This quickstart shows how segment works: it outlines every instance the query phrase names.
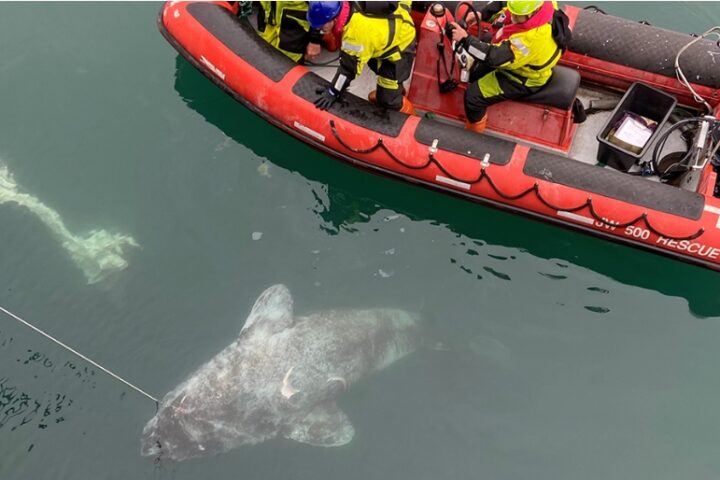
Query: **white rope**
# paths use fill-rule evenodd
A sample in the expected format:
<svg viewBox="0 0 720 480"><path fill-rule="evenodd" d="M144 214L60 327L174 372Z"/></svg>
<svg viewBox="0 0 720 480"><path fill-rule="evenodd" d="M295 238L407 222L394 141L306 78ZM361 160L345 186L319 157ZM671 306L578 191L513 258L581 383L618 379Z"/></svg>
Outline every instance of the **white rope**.
<svg viewBox="0 0 720 480"><path fill-rule="evenodd" d="M110 371L92 360L56 339L42 330L34 326L8 310L0 306L0 310L9 316L40 334L89 363L95 367L143 395L152 400L157 404L159 404L159 402L156 398Z"/></svg>
<svg viewBox="0 0 720 480"><path fill-rule="evenodd" d="M720 26L716 26L711 28L701 35L690 42L679 50L675 58L675 70L678 81L692 93L693 97L697 103L703 103L708 110L708 113L712 113L712 107L694 90L685 76L679 64L680 55L691 46L708 36L712 34L716 35L720 40Z"/></svg>

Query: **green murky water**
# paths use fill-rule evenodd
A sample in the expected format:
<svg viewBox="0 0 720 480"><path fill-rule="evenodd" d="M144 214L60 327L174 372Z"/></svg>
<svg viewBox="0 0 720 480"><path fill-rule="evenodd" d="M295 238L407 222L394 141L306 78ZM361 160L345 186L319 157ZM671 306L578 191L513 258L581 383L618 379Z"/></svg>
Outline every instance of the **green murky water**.
<svg viewBox="0 0 720 480"><path fill-rule="evenodd" d="M323 479L716 479L720 473L720 348L720 280L716 273L482 207L345 166L291 139L238 105L177 56L155 29L158 3L0 3L0 162L13 176L16 189L52 209L44 218L22 205L0 203L0 303L159 398L235 338L259 292L275 282L289 285L298 313L328 308L393 306L421 312L432 318L438 334L457 349L417 352L346 391L338 401L357 429L351 445L335 449L316 448L279 439L214 457L173 464L140 457L140 432L155 410L153 403L5 316L0 316L0 479L194 479L198 478ZM689 32L701 32L720 21L717 3L602 3L607 12ZM94 270L112 260L128 266L89 284Z"/></svg>

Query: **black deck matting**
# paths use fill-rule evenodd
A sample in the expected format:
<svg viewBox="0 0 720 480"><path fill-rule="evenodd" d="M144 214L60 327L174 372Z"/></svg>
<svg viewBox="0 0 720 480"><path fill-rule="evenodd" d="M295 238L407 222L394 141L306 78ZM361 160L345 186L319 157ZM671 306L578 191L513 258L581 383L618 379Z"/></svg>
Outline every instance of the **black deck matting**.
<svg viewBox="0 0 720 480"><path fill-rule="evenodd" d="M490 154L489 162L498 165L504 165L509 162L516 144L512 142L483 135L454 126L442 123L434 120L423 118L420 122L415 132L415 139L422 144L430 146L437 139L437 148L481 160L486 154Z"/></svg>
<svg viewBox="0 0 720 480"><path fill-rule="evenodd" d="M279 82L297 64L259 37L248 21L239 19L225 8L209 3L193 3L187 7L187 11L216 38L237 55L275 82Z"/></svg>
<svg viewBox="0 0 720 480"><path fill-rule="evenodd" d="M703 213L704 197L699 194L634 176L614 170L586 164L536 150L530 150L523 172L527 175L598 194L618 200L694 220L699 219Z"/></svg>
<svg viewBox="0 0 720 480"><path fill-rule="evenodd" d="M395 111L384 110L352 94L345 92L341 100L336 102L329 111L338 117L367 129L392 137L397 137L407 119L408 115ZM294 94L313 103L329 85L329 82L312 72L308 72L296 82L292 90ZM318 110L318 114L324 113Z"/></svg>

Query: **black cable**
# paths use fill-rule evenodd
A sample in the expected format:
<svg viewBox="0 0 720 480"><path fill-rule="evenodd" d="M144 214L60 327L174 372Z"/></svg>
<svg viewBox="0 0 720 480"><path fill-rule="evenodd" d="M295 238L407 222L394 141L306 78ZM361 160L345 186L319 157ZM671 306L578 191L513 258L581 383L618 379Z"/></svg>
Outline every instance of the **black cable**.
<svg viewBox="0 0 720 480"><path fill-rule="evenodd" d="M687 169L686 163L690 158L693 152L692 145L682 158L663 172L659 170L660 155L670 135L684 125L692 123L699 123L712 120L702 117L693 117L691 118L683 119L674 124L659 137L654 148L651 160L652 169L657 172L661 179L675 173L679 173L679 170L673 170L674 167L683 167ZM718 124L717 119L713 123Z"/></svg>
<svg viewBox="0 0 720 480"><path fill-rule="evenodd" d="M720 127L720 121L702 117L694 117L685 119L679 121L673 125L659 137L654 148L651 160L652 169L657 173L661 180L670 178L678 174L683 173L689 169L688 163L694 151L692 144L688 149L684 156L665 170L661 172L659 168L660 156L666 142L672 133L684 125L692 123L712 122L711 130Z"/></svg>
<svg viewBox="0 0 720 480"><path fill-rule="evenodd" d="M456 21L458 20L457 15L460 7L464 5L468 7L468 11L466 11L464 16L462 20L465 21L467 17L469 12L472 12L475 18L477 27L478 29L477 38L481 38L481 16L475 8L471 2L463 1L458 4L455 10L454 14Z"/></svg>
<svg viewBox="0 0 720 480"><path fill-rule="evenodd" d="M594 5L589 5L585 7L582 9L587 10L592 10L597 13L600 13L605 15L606 13L605 11Z"/></svg>
<svg viewBox="0 0 720 480"><path fill-rule="evenodd" d="M340 56L339 54L338 56L332 59L325 62L321 62L305 61L305 65L322 67L327 66L335 67L339 66L339 64L335 65L331 65L331 62L332 63L339 60Z"/></svg>
<svg viewBox="0 0 720 480"><path fill-rule="evenodd" d="M673 125L667 130L660 135L655 145L651 159L651 163L653 171L657 172L661 179L666 172L660 172L659 167L660 155L664 147L667 140L673 132L677 130L684 125L697 122L700 118L698 117L691 117L693 118L684 119L679 121ZM692 149L688 149L688 151L681 161L686 161Z"/></svg>
<svg viewBox="0 0 720 480"><path fill-rule="evenodd" d="M455 55L452 53L451 60L451 67L448 69L446 58L445 45L445 31L438 21L438 26L439 40L437 44L438 56L436 63L436 75L438 86L440 93L446 93L455 89L458 85L454 78L454 74L456 62ZM441 81L440 65L442 62L446 77L446 81Z"/></svg>

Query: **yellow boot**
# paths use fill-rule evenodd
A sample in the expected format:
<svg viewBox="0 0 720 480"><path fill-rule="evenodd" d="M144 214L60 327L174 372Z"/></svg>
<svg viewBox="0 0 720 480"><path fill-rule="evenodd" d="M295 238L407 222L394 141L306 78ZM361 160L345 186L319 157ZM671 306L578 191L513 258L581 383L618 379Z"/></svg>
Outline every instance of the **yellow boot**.
<svg viewBox="0 0 720 480"><path fill-rule="evenodd" d="M466 121L465 124L465 129L478 133L483 133L486 128L488 119L487 113L478 121L473 123Z"/></svg>

